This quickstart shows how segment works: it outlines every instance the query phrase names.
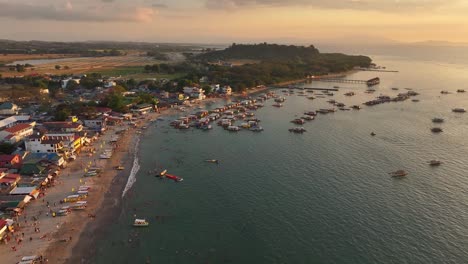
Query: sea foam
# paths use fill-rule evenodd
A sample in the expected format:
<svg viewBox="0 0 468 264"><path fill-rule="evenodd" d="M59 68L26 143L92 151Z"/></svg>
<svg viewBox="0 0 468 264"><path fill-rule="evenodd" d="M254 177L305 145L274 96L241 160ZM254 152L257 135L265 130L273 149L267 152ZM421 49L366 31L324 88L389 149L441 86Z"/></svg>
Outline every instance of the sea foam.
<svg viewBox="0 0 468 264"><path fill-rule="evenodd" d="M140 166L138 156L138 148L140 140L140 138L138 137L135 143L134 155L134 159L132 168L129 175L127 183L124 189L122 194L122 198L124 197L128 190L130 190L136 181L136 176L140 168Z"/></svg>

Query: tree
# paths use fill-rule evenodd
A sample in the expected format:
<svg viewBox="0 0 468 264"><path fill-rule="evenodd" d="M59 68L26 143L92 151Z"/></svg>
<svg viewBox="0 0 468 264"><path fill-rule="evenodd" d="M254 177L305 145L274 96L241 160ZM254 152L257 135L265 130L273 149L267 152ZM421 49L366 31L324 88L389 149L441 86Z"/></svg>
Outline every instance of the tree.
<svg viewBox="0 0 468 264"><path fill-rule="evenodd" d="M55 65L55 69L58 70L62 69L61 68L61 66L59 65Z"/></svg>
<svg viewBox="0 0 468 264"><path fill-rule="evenodd" d="M71 114L71 110L67 108L64 108L56 112L55 116L55 120L58 121L65 121Z"/></svg>
<svg viewBox="0 0 468 264"><path fill-rule="evenodd" d="M201 88L204 90L207 95L212 93L213 89L212 86L208 85L205 85Z"/></svg>
<svg viewBox="0 0 468 264"><path fill-rule="evenodd" d="M113 92L116 93L121 94L125 92L126 90L124 87L120 85L116 85L113 89Z"/></svg>
<svg viewBox="0 0 468 264"><path fill-rule="evenodd" d="M5 142L1 142L0 145L0 153L3 154L9 155L14 152L16 148L15 145Z"/></svg>

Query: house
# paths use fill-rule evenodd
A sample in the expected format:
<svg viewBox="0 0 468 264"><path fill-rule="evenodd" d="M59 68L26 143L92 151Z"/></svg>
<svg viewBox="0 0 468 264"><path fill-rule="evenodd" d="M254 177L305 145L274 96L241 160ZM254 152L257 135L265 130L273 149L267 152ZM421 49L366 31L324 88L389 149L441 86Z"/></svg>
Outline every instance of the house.
<svg viewBox="0 0 468 264"><path fill-rule="evenodd" d="M46 128L47 130L57 132L69 132L74 133L79 132L83 130L83 126L81 124L72 122L62 122L58 121L60 122L44 122L43 124Z"/></svg>
<svg viewBox="0 0 468 264"><path fill-rule="evenodd" d="M50 139L44 135L32 135L26 139L25 142L26 150L32 153L53 153L62 152L64 146L62 140L58 139Z"/></svg>
<svg viewBox="0 0 468 264"><path fill-rule="evenodd" d="M103 86L105 87L103 88L108 88L115 87L117 85L115 81L106 81Z"/></svg>
<svg viewBox="0 0 468 264"><path fill-rule="evenodd" d="M20 155L16 154L11 155L7 155L3 154L4 155L0 155L0 167L5 168L16 168L21 165L22 160Z"/></svg>
<svg viewBox="0 0 468 264"><path fill-rule="evenodd" d="M220 93L227 95L231 95L232 93L232 88L228 85L224 86L223 86L220 91Z"/></svg>
<svg viewBox="0 0 468 264"><path fill-rule="evenodd" d="M28 124L17 124L17 125L7 128L2 131L0 131L0 141L2 141L14 144L33 134L33 126L32 126Z"/></svg>
<svg viewBox="0 0 468 264"><path fill-rule="evenodd" d="M0 105L0 115L16 115L20 109L16 104L10 102L6 102L1 104Z"/></svg>
<svg viewBox="0 0 468 264"><path fill-rule="evenodd" d="M51 165L49 164L55 165L61 167L65 166L66 164L65 158L56 153L30 153L26 158L25 156L24 163L25 165L29 164L44 165Z"/></svg>
<svg viewBox="0 0 468 264"><path fill-rule="evenodd" d="M202 89L198 87L184 87L183 90L184 94L189 96L189 97L193 99L202 100L206 98L205 94L203 93L206 92Z"/></svg>
<svg viewBox="0 0 468 264"><path fill-rule="evenodd" d="M83 146L84 142L84 137L80 136L79 133L46 133L45 136L48 140L58 140L62 142L63 146L62 151L64 152L73 153L79 151L82 146Z"/></svg>
<svg viewBox="0 0 468 264"><path fill-rule="evenodd" d="M104 116L104 118L89 120L84 120L84 125L85 127L96 131L101 132L106 130L106 122L107 120Z"/></svg>
<svg viewBox="0 0 468 264"><path fill-rule="evenodd" d="M36 123L31 120L31 116L27 115L14 115L16 116L11 116L6 118L2 120L0 120L0 130L3 129L8 128L20 123L28 123L34 126L35 124Z"/></svg>
<svg viewBox="0 0 468 264"><path fill-rule="evenodd" d="M130 110L134 113L143 114L145 114L153 110L154 109L153 105L149 104L140 104L138 105L137 105L132 109Z"/></svg>
<svg viewBox="0 0 468 264"><path fill-rule="evenodd" d="M66 78L68 79L61 80L61 85L62 89L66 89L69 82L74 82L76 84L80 84L81 79L79 78Z"/></svg>

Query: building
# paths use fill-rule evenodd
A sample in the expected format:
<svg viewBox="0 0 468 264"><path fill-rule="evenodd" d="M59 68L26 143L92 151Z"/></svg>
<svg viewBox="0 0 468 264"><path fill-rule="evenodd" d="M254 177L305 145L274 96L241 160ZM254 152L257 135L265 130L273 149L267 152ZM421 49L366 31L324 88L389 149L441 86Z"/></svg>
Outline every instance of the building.
<svg viewBox="0 0 468 264"><path fill-rule="evenodd" d="M153 110L154 109L153 105L149 104L140 104L138 105L137 105L132 109L130 110L134 113L143 114L145 114Z"/></svg>
<svg viewBox="0 0 468 264"><path fill-rule="evenodd" d="M33 134L33 126L32 126L28 124L18 124L11 127L7 128L2 131L0 131L0 141L7 142L13 144L23 140L25 138Z"/></svg>
<svg viewBox="0 0 468 264"><path fill-rule="evenodd" d="M21 123L28 123L34 126L35 124L36 123L31 121L31 116L27 115L14 115L16 116L11 116L6 118L2 120L0 120L0 130L3 129L14 126L15 125Z"/></svg>
<svg viewBox="0 0 468 264"><path fill-rule="evenodd" d="M16 104L10 102L6 102L1 104L0 105L0 115L16 115L20 109Z"/></svg>
<svg viewBox="0 0 468 264"><path fill-rule="evenodd" d="M84 126L89 129L92 130L96 131L101 132L106 130L107 119L104 117L105 118L89 120L84 120Z"/></svg>
<svg viewBox="0 0 468 264"><path fill-rule="evenodd" d="M183 90L184 94L189 96L189 97L193 99L202 100L206 98L206 95L203 93L206 92L202 89L198 87L184 87Z"/></svg>
<svg viewBox="0 0 468 264"><path fill-rule="evenodd" d="M79 133L75 134L76 133L46 133L45 136L48 140L59 140L62 142L63 146L62 150L63 152L67 152L71 154L76 152L79 151L84 144L84 137L80 136Z"/></svg>
<svg viewBox="0 0 468 264"><path fill-rule="evenodd" d="M64 147L62 140L58 139L50 139L44 135L33 135L31 136L25 140L25 144L26 150L32 153L55 153L62 152Z"/></svg>
<svg viewBox="0 0 468 264"><path fill-rule="evenodd" d="M231 87L227 85L228 86L223 86L220 91L220 93L227 95L231 95L232 93L232 89Z"/></svg>
<svg viewBox="0 0 468 264"><path fill-rule="evenodd" d="M68 79L61 80L61 87L64 89L66 89L69 82L73 82L77 84L80 84L80 80L82 79L79 78L66 78Z"/></svg>
<svg viewBox="0 0 468 264"><path fill-rule="evenodd" d="M74 133L79 132L83 130L83 126L81 124L74 122L44 122L43 124L46 129L50 131L59 132L65 132Z"/></svg>
<svg viewBox="0 0 468 264"><path fill-rule="evenodd" d="M4 154L0 155L0 167L3 168L18 168L21 164L21 156L17 154L15 155L7 155Z"/></svg>

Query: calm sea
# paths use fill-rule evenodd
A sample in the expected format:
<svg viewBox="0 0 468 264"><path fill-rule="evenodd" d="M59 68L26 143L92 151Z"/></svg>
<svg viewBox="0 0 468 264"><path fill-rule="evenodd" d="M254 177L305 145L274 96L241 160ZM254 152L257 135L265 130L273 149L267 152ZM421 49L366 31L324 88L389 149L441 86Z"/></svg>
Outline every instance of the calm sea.
<svg viewBox="0 0 468 264"><path fill-rule="evenodd" d="M367 79L378 76L383 80L374 94L365 94L365 86L330 83L312 83L308 87L341 87L334 97L312 100L296 95L288 96L283 108L273 108L271 99L256 114L265 130L262 134L246 131L230 133L215 125L212 131L189 130L179 131L169 127L169 119L153 124L141 141L139 160L141 167L135 184L125 197L122 212L111 225L109 235L98 245L99 253L95 263L253 263L257 264L286 263L468 263L468 257L468 114L451 113L451 108L468 106L468 94L455 93L457 89L468 89L468 65L412 60L396 57L374 57L375 62L400 73L358 72L348 79ZM359 111L342 111L322 116L304 125L308 132L301 135L288 132L292 119L302 116L302 112L330 106L326 101L332 98L347 105L360 104L381 94L392 95L407 91L403 88L411 88L420 93L420 102L409 101L366 107ZM162 168L185 179L181 184L149 176L148 171ZM443 133L432 134L432 117L444 117ZM132 227L134 216L149 219L150 227L137 229ZM388 172L405 169L410 174L404 179L390 178ZM440 167L430 167L427 162L433 159L444 161ZM219 165L204 162L205 159L219 159ZM352 97L343 96L348 90L357 93ZM453 94L441 95L440 90L449 90Z"/></svg>

